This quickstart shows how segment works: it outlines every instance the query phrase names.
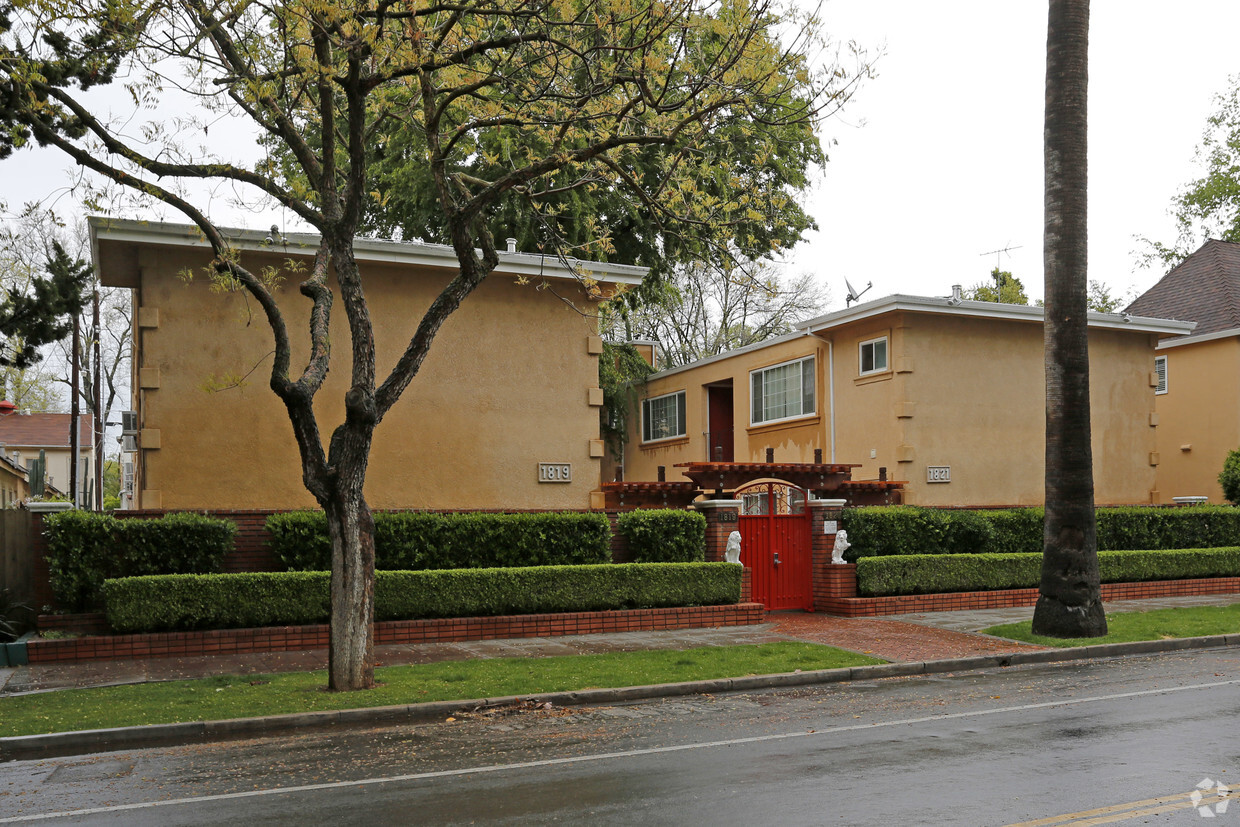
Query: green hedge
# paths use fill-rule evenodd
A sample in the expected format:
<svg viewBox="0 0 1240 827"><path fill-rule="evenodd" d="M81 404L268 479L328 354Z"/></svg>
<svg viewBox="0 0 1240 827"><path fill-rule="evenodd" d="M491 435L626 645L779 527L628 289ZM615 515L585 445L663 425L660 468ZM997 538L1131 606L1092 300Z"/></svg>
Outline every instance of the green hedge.
<svg viewBox="0 0 1240 827"><path fill-rule="evenodd" d="M159 519L116 518L109 514L80 511L68 511L48 516L44 521L50 584L58 606L70 611L91 611L101 607L100 588L107 578L183 573L207 573L219 571L224 555L233 548L236 525L230 521L192 513L169 514Z"/></svg>
<svg viewBox="0 0 1240 827"><path fill-rule="evenodd" d="M645 564L562 566L423 571L378 571L375 576L376 620L479 616L727 604L739 602L742 566L724 563ZM329 618L329 575L326 571L152 576L108 580L104 585L109 623L117 633L323 623Z"/></svg>
<svg viewBox="0 0 1240 827"><path fill-rule="evenodd" d="M847 509L842 516L842 527L847 529L852 547L844 554L849 563L870 556L925 554L1041 553L1043 508L992 510L954 510L896 506ZM1098 550L1148 550L1190 548L1227 547L1240 545L1240 509L1228 506L1200 506L1169 508L1141 507L1108 507L1096 509Z"/></svg>
<svg viewBox="0 0 1240 827"><path fill-rule="evenodd" d="M706 520L701 513L682 510L665 509L651 510L640 509L618 515L617 530L626 538L633 561L639 563L672 562L701 562L705 560L705 540Z"/></svg>
<svg viewBox="0 0 1240 827"><path fill-rule="evenodd" d="M1042 554L930 554L863 558L857 561L858 593L864 596L936 593L1038 587L1040 579ZM1240 576L1240 547L1199 549L1102 551L1098 554L1101 579L1104 583L1133 582L1227 576Z"/></svg>
<svg viewBox="0 0 1240 827"><path fill-rule="evenodd" d="M610 525L602 513L535 513L531 514L382 512L374 514L376 567L382 570L413 570L597 564L610 562ZM271 515L265 523L270 536L269 547L290 571L320 571L330 569L330 548L325 515L321 512L304 511Z"/></svg>

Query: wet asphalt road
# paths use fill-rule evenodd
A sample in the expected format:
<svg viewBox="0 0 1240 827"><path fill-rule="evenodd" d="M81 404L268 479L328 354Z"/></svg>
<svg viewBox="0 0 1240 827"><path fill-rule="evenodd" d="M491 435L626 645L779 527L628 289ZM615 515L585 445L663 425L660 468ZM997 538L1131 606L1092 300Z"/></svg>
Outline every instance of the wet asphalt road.
<svg viewBox="0 0 1240 827"><path fill-rule="evenodd" d="M12 819L71 824L676 824L905 824L998 825L1050 818L1045 824L1082 824L1086 810L1112 824L1205 824L1187 795L1205 777L1240 788L1240 649L1224 649L797 689L636 703L617 707L467 713L429 725L316 732L288 737L0 764L0 824ZM1206 797L1217 824L1240 823L1240 801L1221 815L1217 799Z"/></svg>

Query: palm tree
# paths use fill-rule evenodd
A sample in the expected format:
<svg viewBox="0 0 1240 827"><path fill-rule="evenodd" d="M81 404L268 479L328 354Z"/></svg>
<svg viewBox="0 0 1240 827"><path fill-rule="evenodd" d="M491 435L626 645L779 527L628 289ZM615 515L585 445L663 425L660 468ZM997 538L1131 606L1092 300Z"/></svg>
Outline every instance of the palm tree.
<svg viewBox="0 0 1240 827"><path fill-rule="evenodd" d="M1040 591L1033 622L1034 633L1057 637L1098 637L1106 634L1096 548L1090 421L1087 310L1087 110L1089 1L1085 0L1049 0L1044 141L1045 177L1045 229L1044 233L1046 425L1044 552Z"/></svg>

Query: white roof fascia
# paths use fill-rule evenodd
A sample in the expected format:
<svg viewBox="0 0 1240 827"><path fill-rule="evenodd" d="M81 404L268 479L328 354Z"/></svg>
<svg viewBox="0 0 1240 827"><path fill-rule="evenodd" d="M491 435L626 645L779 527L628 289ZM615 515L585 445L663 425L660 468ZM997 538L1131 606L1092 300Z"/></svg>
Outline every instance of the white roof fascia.
<svg viewBox="0 0 1240 827"><path fill-rule="evenodd" d="M982 302L967 300L953 306L947 298L895 294L811 319L799 324L797 331L650 375L647 381L659 379L693 368L711 364L734 356L793 340L806 335L818 335L836 327L895 311L930 312L947 315L1042 323L1044 318L1044 308L1036 306ZM1090 327L1148 333L1171 336L1184 336L1197 325L1191 322L1095 312L1089 311L1088 318Z"/></svg>
<svg viewBox="0 0 1240 827"><path fill-rule="evenodd" d="M569 259L569 264L554 255L498 251L499 265L495 272L528 277L573 278L580 276L606 283L639 285L649 268ZM103 240L202 248L210 247L197 226L91 216L89 220L92 254L98 262L97 241ZM357 238L353 246L358 261L395 263L415 266L457 268L459 264L454 250L447 245L362 238ZM313 256L321 238L313 233L288 233L283 235L283 244L271 245L266 243L267 231L247 229L221 228L225 236L241 250Z"/></svg>
<svg viewBox="0 0 1240 827"><path fill-rule="evenodd" d="M1232 328L1225 330L1193 336L1191 335L1162 341L1157 345L1156 350L1163 350L1181 346L1194 344L1240 336L1240 328Z"/></svg>
<svg viewBox="0 0 1240 827"><path fill-rule="evenodd" d="M1044 308L1037 306L995 303L966 300L953 305L949 298L915 296L896 294L830 313L801 323L799 327L815 334L849 323L896 311L929 312L946 315L1041 323L1044 317ZM1184 335L1195 327L1196 323L1089 311L1088 318L1090 327L1134 331L1167 335Z"/></svg>
<svg viewBox="0 0 1240 827"><path fill-rule="evenodd" d="M811 335L808 331L799 330L743 347L712 356L684 365L653 373L647 376L647 381L651 381L674 375L690 369L722 361L737 355L758 350Z"/></svg>

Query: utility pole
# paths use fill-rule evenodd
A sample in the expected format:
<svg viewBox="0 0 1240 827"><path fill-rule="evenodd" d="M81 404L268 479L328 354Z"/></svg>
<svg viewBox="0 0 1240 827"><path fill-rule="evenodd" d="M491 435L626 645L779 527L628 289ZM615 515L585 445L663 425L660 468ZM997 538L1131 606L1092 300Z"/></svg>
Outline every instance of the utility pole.
<svg viewBox="0 0 1240 827"><path fill-rule="evenodd" d="M80 426L79 422L80 408L79 394L80 382L80 320L78 315L74 314L72 338L71 399L70 448L70 477L69 481L71 497L75 507L80 507L79 484L80 440Z"/></svg>
<svg viewBox="0 0 1240 827"><path fill-rule="evenodd" d="M93 341L94 377L93 381L94 393L94 420L93 424L94 452L94 510L103 511L104 419L102 407L103 393L101 371L101 343L100 298L97 282L93 294Z"/></svg>

